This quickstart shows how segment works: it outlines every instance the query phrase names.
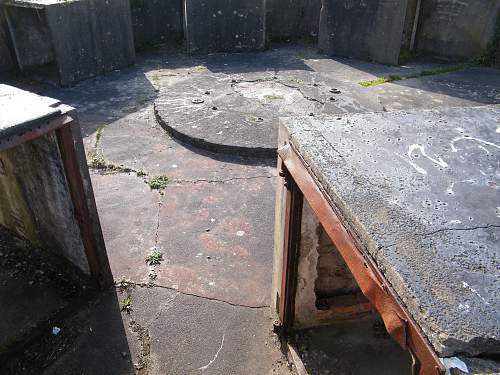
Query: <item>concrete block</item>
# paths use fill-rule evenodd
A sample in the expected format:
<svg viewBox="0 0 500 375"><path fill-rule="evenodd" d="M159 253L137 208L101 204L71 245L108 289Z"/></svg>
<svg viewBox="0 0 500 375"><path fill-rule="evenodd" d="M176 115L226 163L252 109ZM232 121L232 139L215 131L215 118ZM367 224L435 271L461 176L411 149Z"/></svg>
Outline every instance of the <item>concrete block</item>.
<svg viewBox="0 0 500 375"><path fill-rule="evenodd" d="M465 0L461 1L447 0L431 0L422 2L422 8L419 29L417 39L417 49L421 51L438 57L454 59L469 59L481 55L494 35L496 22L500 9L500 0Z"/></svg>
<svg viewBox="0 0 500 375"><path fill-rule="evenodd" d="M181 42L183 35L181 1L177 0L132 0L130 1L134 39L136 49L160 42Z"/></svg>
<svg viewBox="0 0 500 375"><path fill-rule="evenodd" d="M321 0L267 0L268 13L267 22L267 32L271 38L292 38L317 37L319 29L319 21L321 6Z"/></svg>
<svg viewBox="0 0 500 375"><path fill-rule="evenodd" d="M90 273L97 278L101 285L109 285L112 281L91 182L86 161L77 113L72 107L67 106L52 98L44 97L5 85L0 85L0 175L0 224L36 245L52 252L68 260L85 273ZM65 150L64 156L61 140L53 129L43 130L49 121L65 118L68 115L72 121L65 125L70 127L74 151ZM76 178L75 165L79 170L79 177ZM76 159L76 164L69 161L72 158ZM79 218L85 220L83 225Z"/></svg>
<svg viewBox="0 0 500 375"><path fill-rule="evenodd" d="M372 1L358 0L322 0L322 8L320 17L319 40L319 47L321 51L329 55L355 58L389 64L397 64L398 62L404 27L407 4L407 0L376 0Z"/></svg>
<svg viewBox="0 0 500 375"><path fill-rule="evenodd" d="M185 0L185 6L184 23L188 52L193 53L232 52L259 50L265 48L265 31L266 9L265 0Z"/></svg>
<svg viewBox="0 0 500 375"><path fill-rule="evenodd" d="M15 0L5 4L5 11L19 66L22 71L36 70L45 78L52 76L57 83L64 86L132 64L135 57L132 32L130 6L128 0L109 0L105 2L96 0L80 0L61 2L54 0L47 1L29 0L22 2Z"/></svg>

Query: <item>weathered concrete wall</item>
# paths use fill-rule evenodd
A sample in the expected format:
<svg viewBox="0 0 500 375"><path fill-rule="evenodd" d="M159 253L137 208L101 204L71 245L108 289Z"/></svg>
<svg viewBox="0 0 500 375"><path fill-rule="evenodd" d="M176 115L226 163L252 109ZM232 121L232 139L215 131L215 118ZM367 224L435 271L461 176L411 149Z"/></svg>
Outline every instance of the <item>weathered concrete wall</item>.
<svg viewBox="0 0 500 375"><path fill-rule="evenodd" d="M42 13L38 13L29 8L17 7L5 7L6 16L10 21L10 26L14 34L15 42L18 47L16 52L17 58L24 67L28 67L47 64L54 61L54 56L51 42L50 31L48 26Z"/></svg>
<svg viewBox="0 0 500 375"><path fill-rule="evenodd" d="M183 36L181 0L130 0L135 48L147 47L148 45L160 42L180 42Z"/></svg>
<svg viewBox="0 0 500 375"><path fill-rule="evenodd" d="M330 323L334 321L359 316L366 312L366 301L358 295L360 291L357 284L342 257L326 233L309 204L305 200L302 211L301 235L298 258L297 284L295 299L295 317L294 328L302 329Z"/></svg>
<svg viewBox="0 0 500 375"><path fill-rule="evenodd" d="M418 50L438 57L456 59L468 59L481 55L485 50L494 33L496 20L500 10L500 0L464 0L460 1L450 0L423 0L417 42Z"/></svg>
<svg viewBox="0 0 500 375"><path fill-rule="evenodd" d="M411 40L415 22L415 17L417 10L418 0L407 0L407 5L404 26L403 31L403 35L401 47L406 50L410 50L411 44ZM418 24L418 19L417 22Z"/></svg>
<svg viewBox="0 0 500 375"><path fill-rule="evenodd" d="M187 43L188 53L233 52L265 49L266 21L266 0L261 0L184 0L185 7L184 22L185 35Z"/></svg>
<svg viewBox="0 0 500 375"><path fill-rule="evenodd" d="M270 38L292 38L317 37L319 29L319 22L321 6L321 0L267 0L267 31Z"/></svg>
<svg viewBox="0 0 500 375"><path fill-rule="evenodd" d="M130 5L128 0L82 0L80 1L56 3L45 6L43 9L23 8L7 6L8 17L12 26L18 57L23 67L40 66L49 63L55 63L61 85L69 85L78 81L132 64L135 58L132 30Z"/></svg>
<svg viewBox="0 0 500 375"><path fill-rule="evenodd" d="M397 65L401 46L407 6L407 0L375 0L371 1L359 0L322 0L319 34L319 47L321 51L329 55L355 58Z"/></svg>
<svg viewBox="0 0 500 375"><path fill-rule="evenodd" d="M3 5L4 0L0 0L0 74L7 72L11 70L15 67L15 63L13 60L13 54L9 42L8 30L6 21L4 17L2 3Z"/></svg>
<svg viewBox="0 0 500 375"><path fill-rule="evenodd" d="M0 196L4 197L0 209L0 224L12 230L49 250L61 254L85 272L89 273L89 266L86 258L79 227L74 215L74 211L55 136L51 133L35 140L4 151L0 153L0 162L2 169L0 176Z"/></svg>

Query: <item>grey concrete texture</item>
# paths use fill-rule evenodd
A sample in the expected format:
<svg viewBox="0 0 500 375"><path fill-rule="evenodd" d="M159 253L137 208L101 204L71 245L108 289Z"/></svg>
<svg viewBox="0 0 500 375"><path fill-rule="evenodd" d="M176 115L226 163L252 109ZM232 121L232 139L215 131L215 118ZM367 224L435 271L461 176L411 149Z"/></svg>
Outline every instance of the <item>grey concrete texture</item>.
<svg viewBox="0 0 500 375"><path fill-rule="evenodd" d="M0 373L5 374L27 373L21 369L28 367L39 369L41 363L45 362L44 358L51 349L44 347L53 336L51 332L54 326L60 326L61 318L80 306L80 302L92 294L95 289L95 284L67 261L49 250L36 247L31 243L0 226L0 302L2 307L1 311L0 334ZM56 339L65 341L67 331Z"/></svg>
<svg viewBox="0 0 500 375"><path fill-rule="evenodd" d="M71 85L78 81L133 64L135 57L131 19L130 3L126 0L113 0L105 2L93 0L81 0L69 2L53 2L49 4L41 4L34 2L24 2L22 6L16 5L16 1L7 4L7 15L10 25L12 38L16 47L16 54L22 68L28 69L50 63L55 67L56 81L63 86ZM38 17L37 12L42 12L44 16Z"/></svg>
<svg viewBox="0 0 500 375"><path fill-rule="evenodd" d="M494 34L497 20L500 10L500 1L496 0L467 0L458 2L451 0L431 0L422 2L422 6L416 46L419 51L439 57L466 60L482 55Z"/></svg>
<svg viewBox="0 0 500 375"><path fill-rule="evenodd" d="M237 155L268 156L274 153L276 146L278 117L285 116L335 114L354 112L385 111L414 108L431 108L444 105L469 105L499 102L497 70L490 69L470 68L460 72L410 79L367 88L361 87L358 82L382 76L395 75L405 76L445 66L420 62L398 67L394 67L343 59L329 59L315 52L312 48L288 46L267 51L263 54L255 53L227 55L217 54L206 57L194 57L188 62L195 67L187 71L178 69L177 65L180 58L170 58L168 64L150 76L158 91L155 108L158 121L173 137L203 149ZM338 89L341 93L332 93L331 89Z"/></svg>
<svg viewBox="0 0 500 375"><path fill-rule="evenodd" d="M201 54L216 52L237 52L264 49L266 36L266 0L215 0L208 2L201 0L184 0L184 29L188 53Z"/></svg>
<svg viewBox="0 0 500 375"><path fill-rule="evenodd" d="M362 0L347 1L341 0L322 0L318 45L320 50L328 55L334 56L349 57L389 64L397 64L403 39L403 34L406 12L407 0L381 0L366 2Z"/></svg>
<svg viewBox="0 0 500 375"><path fill-rule="evenodd" d="M131 0L130 3L135 49L146 48L157 43L170 43L177 44L182 40L183 36L181 1L175 0Z"/></svg>
<svg viewBox="0 0 500 375"><path fill-rule="evenodd" d="M280 375L292 373L279 349L279 343L270 330L269 310L236 307L223 303L186 295L166 289L128 286L127 290L108 290L88 310L85 317L78 325L79 333L68 351L42 374L55 374L127 374L275 374ZM131 313L120 312L120 306L125 296L131 296Z"/></svg>
<svg viewBox="0 0 500 375"><path fill-rule="evenodd" d="M325 327L314 328L299 332L296 339L300 357L308 374L323 375L331 374L340 375L400 375L411 374L411 356L399 347L384 330L383 324L377 316L373 315L360 320L337 322Z"/></svg>
<svg viewBox="0 0 500 375"><path fill-rule="evenodd" d="M266 30L270 38L292 38L290 39L317 37L319 29L319 22L321 6L321 0L267 0L267 25Z"/></svg>
<svg viewBox="0 0 500 375"><path fill-rule="evenodd" d="M14 55L11 46L10 42L8 29L6 21L3 13L3 9L2 4L6 1L4 0L0 1L0 75L2 75L12 71L15 67Z"/></svg>
<svg viewBox="0 0 500 375"><path fill-rule="evenodd" d="M497 278L500 225L498 206L498 165L500 145L498 131L499 105L471 108L454 108L437 110L350 115L336 118L310 119L284 119L283 123L291 132L291 141L297 148L341 212L346 222L378 265L402 301L424 332L440 356L451 356L457 353L472 355L498 353L500 349L499 283Z"/></svg>

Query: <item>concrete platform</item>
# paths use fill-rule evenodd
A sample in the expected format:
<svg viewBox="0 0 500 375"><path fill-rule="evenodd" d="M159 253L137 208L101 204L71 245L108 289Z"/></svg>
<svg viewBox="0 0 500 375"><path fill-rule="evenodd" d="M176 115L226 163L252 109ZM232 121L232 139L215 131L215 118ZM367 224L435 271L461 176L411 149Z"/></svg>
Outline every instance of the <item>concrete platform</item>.
<svg viewBox="0 0 500 375"><path fill-rule="evenodd" d="M467 105L498 102L500 80L494 69L469 68L457 72L404 80L371 87L361 87L358 82L378 76L417 74L422 71L435 69L444 65L425 62L416 62L406 66L392 67L346 59L329 59L306 47L284 46L263 53L217 54L206 57L195 57L185 60L180 57L170 57L165 68L160 68L152 74L154 84L158 91L155 103L156 120L175 138L199 148L214 152L243 156L267 157L275 155L279 117L333 115L356 112L387 111L416 108L432 108L440 106ZM186 65L192 68L179 68Z"/></svg>
<svg viewBox="0 0 500 375"><path fill-rule="evenodd" d="M500 109L499 105L471 108L453 108L436 110L352 115L335 118L309 119L284 119L283 124L290 132L291 142L298 150L340 211L346 223L360 239L440 356L452 356L458 353L473 355L500 353L499 300L497 296L500 286L497 275L500 228L499 209L495 203L499 200L498 166L500 143L498 123Z"/></svg>

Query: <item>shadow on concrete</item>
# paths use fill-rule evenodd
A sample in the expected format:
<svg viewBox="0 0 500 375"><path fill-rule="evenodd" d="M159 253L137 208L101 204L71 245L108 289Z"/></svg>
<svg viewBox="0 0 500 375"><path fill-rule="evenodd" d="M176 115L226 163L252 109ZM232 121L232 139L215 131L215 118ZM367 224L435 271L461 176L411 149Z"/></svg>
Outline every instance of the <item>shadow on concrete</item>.
<svg viewBox="0 0 500 375"><path fill-rule="evenodd" d="M98 366L106 368L106 372L96 371L84 372L91 373L123 374L128 369L132 372L133 368L125 330L122 320L118 298L113 288L103 293L98 292L96 284L67 261L35 246L0 226L0 307L0 374L39 374L56 360L67 357L67 367L51 373L66 374L76 374L86 366ZM71 367L72 357L81 362L77 367Z"/></svg>

